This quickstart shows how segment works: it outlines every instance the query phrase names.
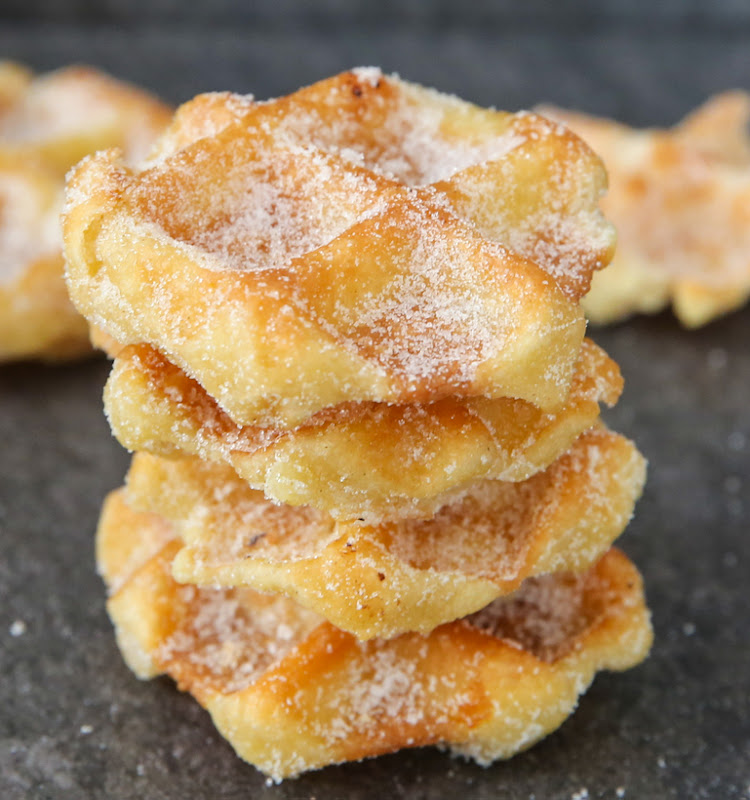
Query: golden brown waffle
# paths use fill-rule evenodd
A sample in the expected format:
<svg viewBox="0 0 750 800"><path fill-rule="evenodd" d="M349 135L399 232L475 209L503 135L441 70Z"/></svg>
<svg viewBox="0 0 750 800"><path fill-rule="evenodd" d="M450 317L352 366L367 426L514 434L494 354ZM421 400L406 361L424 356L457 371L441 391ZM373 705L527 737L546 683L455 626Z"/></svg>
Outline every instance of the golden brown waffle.
<svg viewBox="0 0 750 800"><path fill-rule="evenodd" d="M471 490L459 502L443 507L433 519L371 525L355 522L339 522L315 509L275 505L247 486L231 469L192 459L169 460L141 453L134 457L127 480L127 502L133 509L155 513L171 521L185 544L174 559L173 573L178 582L219 587L248 586L260 592L283 593L359 638L390 637L409 631L427 633L441 624L468 615L518 588L526 577L562 571L582 572L606 551L628 522L645 477L645 462L631 442L600 428L583 434L566 454L525 482L484 481Z"/></svg>
<svg viewBox="0 0 750 800"><path fill-rule="evenodd" d="M407 516L427 517L480 479L523 480L556 460L583 431L597 422L600 402L615 403L623 386L618 367L593 343L585 339L568 400L557 412L548 414L527 402L505 398L494 400L445 398L432 404L401 406L367 403L349 404L325 411L293 431L236 426L201 387L147 346L128 347L118 355L105 391L105 406L114 434L127 448L171 456L190 454L231 465L244 480L278 502L313 506L341 519L361 518L373 522Z"/></svg>
<svg viewBox="0 0 750 800"><path fill-rule="evenodd" d="M100 148L122 146L128 157L141 159L147 147L170 119L170 111L149 96L90 69L74 67L35 78L24 68L7 62L0 64L0 361L31 357L70 358L90 351L86 324L71 305L64 282L59 225L65 171L82 157Z"/></svg>
<svg viewBox="0 0 750 800"><path fill-rule="evenodd" d="M0 362L34 356L52 359L74 357L89 351L87 324L72 306L62 277L63 263L60 248L59 219L62 183L60 178L32 156L15 155L4 152L0 141Z"/></svg>
<svg viewBox="0 0 750 800"><path fill-rule="evenodd" d="M117 492L105 504L98 535L98 559L101 572L113 591L108 606L125 659L141 678L168 673L210 712L216 725L240 755L276 780L330 764L423 745L440 744L485 764L524 749L556 728L575 706L579 696L600 669L625 669L643 660L651 643L651 628L643 600L640 576L624 555L613 549L580 578L567 574L528 580L512 597L498 600L477 614L434 630L427 638L417 633L362 643L285 598L260 595L249 589L203 589L174 582L169 566L180 546L159 516L133 513Z"/></svg>
<svg viewBox="0 0 750 800"><path fill-rule="evenodd" d="M588 141L604 159L610 176L610 190L602 206L619 231L617 253L609 269L595 277L590 292L583 305L592 322L608 323L637 312L653 313L671 304L685 327L697 327L744 304L750 295L750 140L747 129L750 114L750 96L741 92L731 92L715 97L671 130L635 130L613 122L554 109L542 110L563 121Z"/></svg>
<svg viewBox="0 0 750 800"><path fill-rule="evenodd" d="M260 103L230 95L211 95L182 110L151 161L139 170L127 168L113 151L83 162L70 180L64 225L70 294L84 315L122 345L149 343L204 387L237 424L294 427L322 409L348 402L415 403L449 397L518 397L551 411L566 398L585 328L577 300L587 290L592 272L610 259L614 235L597 208L606 180L600 162L582 142L563 128L534 115L488 111L368 70L346 73L277 101Z"/></svg>

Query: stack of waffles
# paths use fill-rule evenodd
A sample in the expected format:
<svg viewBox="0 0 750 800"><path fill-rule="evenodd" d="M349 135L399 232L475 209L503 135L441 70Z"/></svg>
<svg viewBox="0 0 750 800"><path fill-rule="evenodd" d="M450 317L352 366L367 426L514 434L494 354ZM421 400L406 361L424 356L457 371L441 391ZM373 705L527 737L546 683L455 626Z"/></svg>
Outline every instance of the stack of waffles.
<svg viewBox="0 0 750 800"><path fill-rule="evenodd" d="M585 334L579 300L613 252L613 232L597 208L607 178L598 158L571 132L534 114L491 111L361 68L268 103L224 93L201 96L182 107L147 162L132 170L111 150L82 162L69 180L64 228L70 295L115 358L104 401L115 436L135 453L125 487L106 499L98 532L98 558L121 651L138 677L168 673L203 705L238 753L275 780L329 764L420 745L440 744L485 764L531 745L561 723L598 670L630 668L647 654L652 635L639 575L625 556L609 546L627 524L644 479L644 461L632 443L603 427L599 405L616 403L623 384L617 367Z"/></svg>

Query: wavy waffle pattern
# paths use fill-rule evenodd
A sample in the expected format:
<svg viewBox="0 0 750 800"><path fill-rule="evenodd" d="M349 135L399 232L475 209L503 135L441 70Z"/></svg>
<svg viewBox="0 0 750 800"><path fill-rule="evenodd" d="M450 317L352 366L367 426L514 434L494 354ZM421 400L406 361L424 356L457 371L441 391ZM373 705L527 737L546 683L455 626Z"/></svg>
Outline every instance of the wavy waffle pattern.
<svg viewBox="0 0 750 800"><path fill-rule="evenodd" d="M585 326L576 300L587 290L593 270L608 263L614 235L597 207L606 179L600 162L581 141L562 127L534 115L488 111L378 73L348 72L279 100L260 103L230 95L210 95L181 109L153 159L137 171L124 166L113 151L83 162L69 182L65 234L70 296L88 319L123 345L148 342L207 390L236 423L294 427L323 408L353 401L411 403L451 396L519 397L550 410L566 397Z"/></svg>
<svg viewBox="0 0 750 800"><path fill-rule="evenodd" d="M168 525L157 516L132 512L117 493L105 505L97 536L100 572L114 592L107 603L124 657L141 678L167 672L210 712L216 725L240 755L276 780L330 764L423 745L442 744L485 764L529 746L562 723L599 669L628 669L647 654L652 635L638 573L625 556L614 549L582 576L562 575L530 580L511 598L497 601L478 614L438 628L428 636L413 634L362 643L285 598L260 595L249 589L202 589L175 583L169 565L180 547Z"/></svg>
<svg viewBox="0 0 750 800"><path fill-rule="evenodd" d="M499 597L515 591L526 577L562 571L583 571L602 555L626 525L643 484L646 464L631 442L604 429L594 429L581 436L571 448L544 471L523 482L483 481L460 500L441 509L433 519L368 525L357 522L339 522L311 508L273 505L228 469L192 459L168 460L140 453L135 456L127 479L127 503L135 510L151 512L171 521L185 544L173 562L173 573L179 582L214 587L248 586L260 592L282 593L359 638L389 637L410 631L427 633L441 624L477 611Z"/></svg>
<svg viewBox="0 0 750 800"><path fill-rule="evenodd" d="M362 518L371 521L409 517L426 517L482 479L524 480L557 459L583 431L595 424L599 416L599 402L615 403L623 386L618 367L593 342L585 341L568 398L560 410L549 414L524 401L502 398L497 400L448 398L420 406L388 406L381 404L350 404L327 411L294 430L236 426L201 387L148 347L129 347L118 356L105 391L105 407L114 433L126 447L168 456L188 454L232 466L244 480L278 502L296 505L313 505L340 519Z"/></svg>

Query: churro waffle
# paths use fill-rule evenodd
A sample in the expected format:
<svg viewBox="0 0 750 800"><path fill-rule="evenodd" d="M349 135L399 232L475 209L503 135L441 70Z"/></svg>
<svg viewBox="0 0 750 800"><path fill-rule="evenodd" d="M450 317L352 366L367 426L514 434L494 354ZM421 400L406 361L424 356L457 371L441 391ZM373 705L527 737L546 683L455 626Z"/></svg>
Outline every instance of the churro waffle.
<svg viewBox="0 0 750 800"><path fill-rule="evenodd" d="M623 387L619 369L585 334L580 302L595 272L612 257L613 231L598 209L606 179L599 157L564 127L534 114L488 111L369 69L360 68L267 103L227 93L204 95L181 107L146 162L130 168L113 149L88 159L72 172L63 220L70 295L114 360L104 404L116 438L136 452L125 488L106 499L98 531L98 563L111 595L108 606L125 660L141 678L166 673L198 699L239 754L273 778L404 748L437 743L487 764L531 745L563 722L598 669L624 669L641 661L650 646L651 632L638 572L611 544L627 523L644 480L645 463L632 443L602 427L599 404L615 404Z"/></svg>
<svg viewBox="0 0 750 800"><path fill-rule="evenodd" d="M567 402L556 412L547 414L526 401L502 398L496 400L448 398L430 404L403 406L367 403L348 404L326 411L292 431L236 426L203 389L148 346L128 347L118 355L105 391L105 406L114 434L128 448L169 456L189 454L231 465L244 480L277 501L294 505L311 505L342 519L361 518L369 522L402 517L427 517L480 479L523 480L556 460L583 431L597 422L600 402L615 403L623 386L618 367L593 343L585 339Z"/></svg>
<svg viewBox="0 0 750 800"><path fill-rule="evenodd" d="M112 151L81 163L70 181L64 225L70 294L83 314L122 345L150 343L207 390L237 424L294 428L322 409L348 402L415 403L447 397L517 397L550 411L566 399L585 326L576 300L587 290L592 272L610 259L614 235L597 208L606 179L600 162L576 136L538 116L488 111L369 70L348 72L277 101L261 103L229 95L209 96L181 112L151 161L139 170L126 167Z"/></svg>
<svg viewBox="0 0 750 800"><path fill-rule="evenodd" d="M604 159L610 176L611 189L601 205L618 228L618 252L610 267L593 279L591 291L583 302L587 315L596 323L611 322L637 312L652 313L672 304L675 313L685 327L697 327L744 304L750 295L750 140L747 129L750 114L750 96L742 92L731 92L715 97L671 130L635 130L613 122L554 109L545 110L585 138Z"/></svg>
<svg viewBox="0 0 750 800"><path fill-rule="evenodd" d="M74 67L35 78L24 68L7 62L0 65L0 361L31 357L68 358L90 351L87 325L72 306L64 283L59 224L65 171L82 157L100 147L120 146L130 158L140 159L169 118L169 110L145 94L90 69Z"/></svg>
<svg viewBox="0 0 750 800"><path fill-rule="evenodd" d="M59 218L61 199L61 180L34 157L4 153L0 142L0 361L36 356L52 359L74 357L89 351L87 324L72 306L62 277L63 265L60 249Z"/></svg>
<svg viewBox="0 0 750 800"><path fill-rule="evenodd" d="M526 577L561 571L584 571L602 554L625 527L645 477L645 463L631 442L604 429L594 429L582 435L566 454L525 482L484 481L471 490L459 501L443 508L432 520L367 525L356 521L338 522L315 509L274 505L236 476L231 469L193 459L167 460L141 453L134 457L127 481L127 503L136 510L152 512L171 521L185 544L175 558L172 571L179 582L219 587L248 586L262 592L281 592L359 638L390 637L410 630L426 633L441 624L475 612L498 597L514 591Z"/></svg>
<svg viewBox="0 0 750 800"><path fill-rule="evenodd" d="M117 492L105 504L98 535L98 559L101 571L113 592L108 604L123 654L136 673L144 678L166 672L198 699L239 754L277 780L329 764L422 745L441 744L485 764L531 745L557 727L575 706L579 696L600 669L626 669L644 658L650 646L651 632L638 573L625 556L613 549L581 577L564 574L529 580L510 598L498 600L473 616L439 627L427 637L415 633L362 643L284 597L263 596L249 589L203 589L174 582L169 565L181 545L170 537L169 525L157 516L132 512Z"/></svg>

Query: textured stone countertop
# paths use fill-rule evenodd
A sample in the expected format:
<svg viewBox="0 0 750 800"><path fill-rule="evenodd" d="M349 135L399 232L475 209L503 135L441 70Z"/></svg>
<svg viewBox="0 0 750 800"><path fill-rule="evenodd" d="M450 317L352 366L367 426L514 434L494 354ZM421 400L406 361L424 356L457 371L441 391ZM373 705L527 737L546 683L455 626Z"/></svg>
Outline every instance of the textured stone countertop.
<svg viewBox="0 0 750 800"><path fill-rule="evenodd" d="M130 799L349 798L502 798L546 800L620 797L641 799L750 798L750 349L750 307L694 333L681 330L669 313L594 332L594 337L620 363L628 385L619 406L606 417L614 428L634 438L650 462L649 481L635 518L619 542L644 572L657 637L646 664L623 675L600 674L573 717L556 733L525 754L487 769L425 749L326 770L273 787L237 757L215 732L207 714L165 679L140 684L122 664L104 608L104 590L94 568L93 533L103 494L121 482L128 457L111 438L101 411L101 390L109 366L101 359L63 367L15 364L0 371L0 798ZM247 32L225 29L42 26L0 24L0 53L44 69L74 61L94 63L148 86L175 103L203 90L228 88L272 96L357 63L371 63L480 102L512 108L545 100L617 115L635 123L672 121L711 92L748 81L746 41L740 36L654 33L639 40L631 33L500 31L367 32Z"/></svg>

